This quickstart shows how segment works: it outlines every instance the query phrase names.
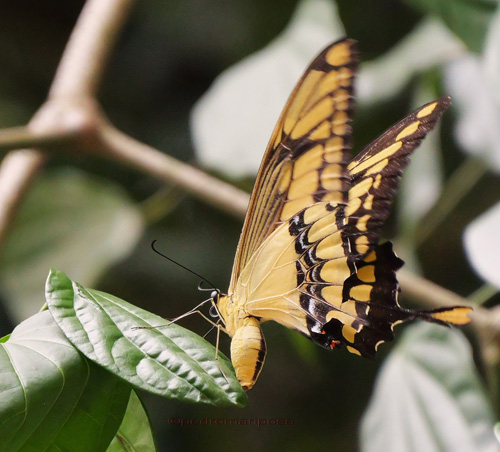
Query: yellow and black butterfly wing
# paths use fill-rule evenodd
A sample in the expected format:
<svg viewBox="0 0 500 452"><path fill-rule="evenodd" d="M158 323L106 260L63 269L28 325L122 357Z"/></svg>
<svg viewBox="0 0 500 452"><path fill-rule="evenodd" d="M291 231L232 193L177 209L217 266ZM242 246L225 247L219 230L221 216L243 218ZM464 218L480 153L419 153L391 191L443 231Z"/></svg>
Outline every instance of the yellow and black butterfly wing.
<svg viewBox="0 0 500 452"><path fill-rule="evenodd" d="M352 87L354 74L358 65L354 41L345 38L329 46L318 55L307 69L292 93L275 128L263 159L251 198L235 259L229 293L234 292L240 274L257 250L278 225L287 220L301 210L319 201L326 200L338 203L345 202L348 185L346 166L349 160L351 129L349 123L352 106Z"/></svg>
<svg viewBox="0 0 500 452"><path fill-rule="evenodd" d="M428 132L433 129L437 121L450 104L450 97L445 97L429 103L419 108L391 127L356 156L348 165L351 185L348 195L348 204L344 211L345 223L343 227L343 235L346 241L345 245L349 251L350 260L355 261L369 252L379 241L381 229L389 213L393 197L398 188L400 177L410 161L410 154L417 147Z"/></svg>
<svg viewBox="0 0 500 452"><path fill-rule="evenodd" d="M257 249L242 272L236 290L237 299L246 299L245 308L249 314L264 320L273 320L299 331L324 347L333 348L345 345L349 351L366 356L374 356L378 343L393 339L392 328L395 323L416 318L442 323L467 324L469 308L447 308L431 311L411 311L400 307L397 300L399 289L396 274L403 262L394 255L391 243L378 244L381 226L387 216L402 173L408 162L408 157L450 103L446 97L423 106L392 127L357 156L347 167L339 191L345 197L340 202L321 199L299 210L276 228Z"/></svg>
<svg viewBox="0 0 500 452"><path fill-rule="evenodd" d="M449 105L450 98L442 98L421 107L390 128L352 160L347 167L350 178L347 205L337 207L335 215L338 231L323 239L307 251L311 265L305 273L302 306L309 306L308 310L322 313L318 320L318 315L307 317L308 327L312 340L323 346L331 348L344 345L352 352L370 357L375 355L378 344L393 339L392 327L397 323L417 318L439 323L465 324L469 322L468 313L470 308L461 307L424 311L412 311L400 307L398 303L399 286L396 277L396 272L404 263L394 255L390 242L379 245L381 228L389 213L390 205L398 187L400 178L409 161L409 156L429 131L435 126L436 122ZM321 243L329 242L330 254L321 251ZM338 278L339 271L344 275L349 274L339 287ZM301 240L309 243L315 240L311 240Z"/></svg>

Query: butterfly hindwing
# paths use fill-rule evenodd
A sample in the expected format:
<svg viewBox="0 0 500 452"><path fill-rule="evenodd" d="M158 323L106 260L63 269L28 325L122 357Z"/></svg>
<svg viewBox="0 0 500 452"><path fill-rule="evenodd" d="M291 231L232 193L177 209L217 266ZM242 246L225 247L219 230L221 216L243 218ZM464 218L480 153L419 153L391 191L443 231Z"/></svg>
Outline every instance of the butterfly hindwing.
<svg viewBox="0 0 500 452"><path fill-rule="evenodd" d="M395 324L412 317L413 313L400 307L397 300L400 289L396 277L396 272L404 263L394 255L391 242L387 242L382 245L377 245L363 261L359 261L357 265L357 271L349 276L344 282L342 289L342 300L339 310L332 309L326 316L326 321L322 326L321 333L311 332L311 340L326 348L333 348L345 346L350 352L371 358L375 356L376 349L381 342L393 340L393 334L392 329Z"/></svg>
<svg viewBox="0 0 500 452"><path fill-rule="evenodd" d="M392 327L395 322L411 318L415 313L400 308L396 301L399 290L395 272L401 267L402 261L395 256L390 243L378 246L362 261L357 262L357 272L352 272L342 246L341 231L334 219L339 207L327 202L322 202L300 212L287 222L279 226L258 250L242 273L235 298L246 297L245 308L249 314L264 321L273 320L300 332L325 348L344 346L351 352L372 357L379 342L392 339ZM322 243L328 242L324 249Z"/></svg>

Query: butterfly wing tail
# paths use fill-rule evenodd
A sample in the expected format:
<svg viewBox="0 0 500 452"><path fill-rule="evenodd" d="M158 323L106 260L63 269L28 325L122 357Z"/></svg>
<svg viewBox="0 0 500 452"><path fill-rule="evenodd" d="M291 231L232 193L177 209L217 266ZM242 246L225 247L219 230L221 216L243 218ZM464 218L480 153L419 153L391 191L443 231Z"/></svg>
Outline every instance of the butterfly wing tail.
<svg viewBox="0 0 500 452"><path fill-rule="evenodd" d="M439 308L431 310L410 311L411 315L410 319L420 319L431 322L447 326L455 325L460 326L467 324L471 321L469 314L472 310L472 308L464 306L455 306L451 307Z"/></svg>

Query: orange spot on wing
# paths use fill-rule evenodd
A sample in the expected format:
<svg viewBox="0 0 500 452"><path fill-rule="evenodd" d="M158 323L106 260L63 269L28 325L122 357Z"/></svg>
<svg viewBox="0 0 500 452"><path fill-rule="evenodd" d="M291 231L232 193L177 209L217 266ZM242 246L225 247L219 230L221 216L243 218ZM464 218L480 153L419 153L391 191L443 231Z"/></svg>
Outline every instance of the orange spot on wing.
<svg viewBox="0 0 500 452"><path fill-rule="evenodd" d="M332 350L336 347L342 343L338 340L332 340L331 345L330 343L330 347Z"/></svg>

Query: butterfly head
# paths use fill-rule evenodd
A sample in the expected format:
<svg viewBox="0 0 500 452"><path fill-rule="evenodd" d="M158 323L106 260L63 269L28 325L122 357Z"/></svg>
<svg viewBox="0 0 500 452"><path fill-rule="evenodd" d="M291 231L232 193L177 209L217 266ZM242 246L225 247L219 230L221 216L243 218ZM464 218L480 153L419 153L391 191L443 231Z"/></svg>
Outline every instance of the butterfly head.
<svg viewBox="0 0 500 452"><path fill-rule="evenodd" d="M203 282L209 282L205 279L203 279L198 286L198 290L204 292L210 292L210 296L204 303L210 302L211 306L209 312L210 317L224 321L224 317L221 314L220 310L218 306L220 300L224 295L221 294L221 291L213 286L210 288L203 287Z"/></svg>
<svg viewBox="0 0 500 452"><path fill-rule="evenodd" d="M220 319L221 317L217 304L219 302L220 294L220 290L214 288L211 292L210 296L211 306L209 312L210 317L217 319Z"/></svg>
<svg viewBox="0 0 500 452"><path fill-rule="evenodd" d="M213 289L211 293L210 297L214 305L216 305L219 299L220 295L220 291L217 289Z"/></svg>

